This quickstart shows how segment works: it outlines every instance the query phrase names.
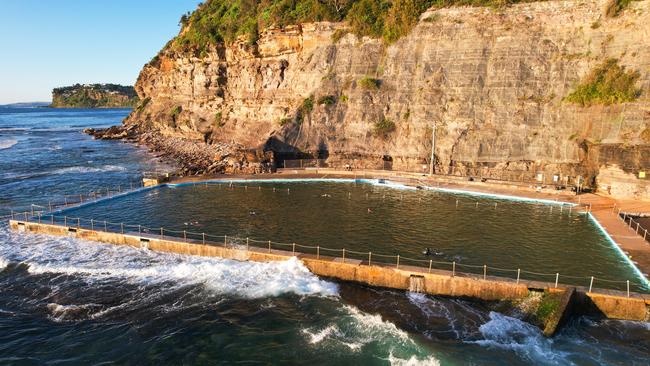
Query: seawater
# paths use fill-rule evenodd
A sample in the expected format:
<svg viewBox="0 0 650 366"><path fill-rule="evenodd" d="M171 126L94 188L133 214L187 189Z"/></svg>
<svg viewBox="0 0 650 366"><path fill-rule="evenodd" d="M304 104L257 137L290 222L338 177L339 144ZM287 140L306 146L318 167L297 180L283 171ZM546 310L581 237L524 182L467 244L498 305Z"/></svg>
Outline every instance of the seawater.
<svg viewBox="0 0 650 366"><path fill-rule="evenodd" d="M164 254L73 239L11 233L3 223L0 234L0 364L200 364L250 362L278 364L327 364L558 365L647 364L650 347L650 330L645 323L577 318L554 339L545 339L537 328L476 303L334 282L313 276L296 259L278 263L249 263L218 259ZM144 151L126 143L93 140L79 132L83 127L115 125L129 112L125 110L38 110L0 109L0 147L0 204L2 211L27 207L36 199L44 200L121 183L125 185L159 162Z"/></svg>

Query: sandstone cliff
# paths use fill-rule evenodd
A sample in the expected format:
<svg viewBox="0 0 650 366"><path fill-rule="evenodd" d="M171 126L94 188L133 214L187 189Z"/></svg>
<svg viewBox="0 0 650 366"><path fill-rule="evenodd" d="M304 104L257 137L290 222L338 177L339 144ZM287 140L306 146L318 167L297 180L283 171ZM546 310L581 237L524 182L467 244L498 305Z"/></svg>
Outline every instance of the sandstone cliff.
<svg viewBox="0 0 650 366"><path fill-rule="evenodd" d="M58 108L128 108L133 107L139 103L139 99L132 86L125 86L113 84L74 84L76 85L66 87L56 88L52 90L52 102L49 107Z"/></svg>
<svg viewBox="0 0 650 366"><path fill-rule="evenodd" d="M503 8L457 7L426 11L410 34L387 47L379 40L348 34L334 42L332 35L346 24L324 22L264 30L254 46L244 40L228 45L219 45L200 57L167 49L142 69L135 87L142 102L125 121L127 127L162 135L216 144L226 142L275 152L276 161L297 156L320 156L335 164L357 159L356 166L392 165L392 169L424 169L431 152L432 130L435 125L435 168L437 173L480 174L509 179L531 178L543 174L547 183L556 174L560 182L576 183L576 176L584 176L584 185L597 187L616 196L650 198L650 181L638 178L639 171L650 169L650 0L634 2L618 17L605 17L606 0L532 2ZM625 69L639 71L640 98L632 102L584 107L563 100L596 65L608 58L616 58ZM376 133L384 121L393 127L385 133Z"/></svg>

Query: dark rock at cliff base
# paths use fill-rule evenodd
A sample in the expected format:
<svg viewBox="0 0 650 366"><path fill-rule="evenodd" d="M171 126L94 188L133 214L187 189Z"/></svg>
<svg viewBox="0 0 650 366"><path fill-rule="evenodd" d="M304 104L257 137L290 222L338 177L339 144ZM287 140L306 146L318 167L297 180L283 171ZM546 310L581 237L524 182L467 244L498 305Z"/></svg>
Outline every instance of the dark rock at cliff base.
<svg viewBox="0 0 650 366"><path fill-rule="evenodd" d="M112 140L125 139L134 139L135 135L131 131L131 130L124 126L114 126L104 129L85 128L83 132L92 136L96 139Z"/></svg>

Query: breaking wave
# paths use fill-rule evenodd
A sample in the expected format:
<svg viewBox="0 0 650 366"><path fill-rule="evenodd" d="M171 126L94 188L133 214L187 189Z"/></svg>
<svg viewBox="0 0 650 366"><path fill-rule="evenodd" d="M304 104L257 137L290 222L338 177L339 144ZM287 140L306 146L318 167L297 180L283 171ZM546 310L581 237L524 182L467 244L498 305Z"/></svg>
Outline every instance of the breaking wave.
<svg viewBox="0 0 650 366"><path fill-rule="evenodd" d="M8 149L17 144L19 142L15 139L3 139L1 140L0 141L0 150Z"/></svg>
<svg viewBox="0 0 650 366"><path fill-rule="evenodd" d="M515 352L519 356L536 364L553 365L562 365L573 364L568 358L571 354L553 348L553 340L545 337L538 328L521 320L514 318L495 312L489 312L490 321L480 326L479 330L484 339L477 340L469 343L475 343L487 347L496 348Z"/></svg>
<svg viewBox="0 0 650 366"><path fill-rule="evenodd" d="M395 365L438 365L439 361L423 350L410 338L406 332L398 328L395 324L383 320L380 315L364 313L355 307L347 305L342 305L340 314L333 319L331 323L323 326L306 328L302 329L308 343L314 347L329 349L334 348L343 348L353 352L359 352L365 348L375 348L380 351L389 351L390 353L386 360Z"/></svg>
<svg viewBox="0 0 650 366"><path fill-rule="evenodd" d="M74 173L78 174L89 173L108 172L127 171L127 167L116 165L102 165L104 166L96 167L76 166L57 169L51 172L54 174L67 174Z"/></svg>

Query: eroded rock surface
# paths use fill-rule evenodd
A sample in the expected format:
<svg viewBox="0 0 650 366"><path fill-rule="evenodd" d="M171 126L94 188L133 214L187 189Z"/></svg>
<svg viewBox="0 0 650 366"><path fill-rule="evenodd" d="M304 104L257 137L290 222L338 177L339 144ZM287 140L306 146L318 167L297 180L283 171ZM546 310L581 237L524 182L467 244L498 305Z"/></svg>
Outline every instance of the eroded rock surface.
<svg viewBox="0 0 650 366"><path fill-rule="evenodd" d="M394 169L421 167L429 162L432 130L435 124L435 167L437 172L476 174L475 167L490 168L482 174L511 179L531 178L542 172L547 178L557 173L562 181L574 182L577 175L586 177L586 185L597 185L600 172L606 172L607 185L616 185L622 173L626 188L605 190L626 197L649 198L648 180L638 179L638 171L650 167L642 154L631 155L627 152L649 145L650 127L650 1L635 2L618 17L605 17L606 0L579 1L550 1L522 4L501 9L460 7L426 11L412 33L387 47L379 40L346 35L336 43L331 38L335 30L346 27L343 23L317 23L263 31L256 46L241 42L215 48L203 57L164 51L142 70L135 87L143 103L125 120L126 126L136 128L140 133L194 141L212 154L212 145L228 144L256 151L273 151L276 157L289 157L307 153L343 164L355 157L357 166L375 166L388 156ZM617 58L627 69L640 71L641 98L634 102L607 106L584 107L562 101L582 78L607 57ZM395 131L382 138L373 132L376 123L386 119L395 123ZM363 87L359 81L366 76L379 80L379 88ZM304 111L303 101L312 96L313 111ZM256 159L269 163L259 152ZM619 168L611 174L613 163Z"/></svg>

